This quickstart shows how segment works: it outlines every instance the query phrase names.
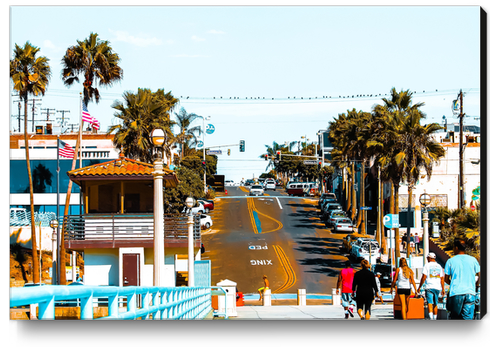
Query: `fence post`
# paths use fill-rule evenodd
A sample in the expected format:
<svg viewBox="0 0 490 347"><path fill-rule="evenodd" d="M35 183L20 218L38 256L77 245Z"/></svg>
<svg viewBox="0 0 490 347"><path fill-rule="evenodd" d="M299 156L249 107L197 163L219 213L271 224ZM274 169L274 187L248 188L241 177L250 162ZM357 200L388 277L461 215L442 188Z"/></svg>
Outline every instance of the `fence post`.
<svg viewBox="0 0 490 347"><path fill-rule="evenodd" d="M89 293L91 294L88 297L84 297L80 298L81 306L80 319L83 320L92 320L93 318L93 293Z"/></svg>

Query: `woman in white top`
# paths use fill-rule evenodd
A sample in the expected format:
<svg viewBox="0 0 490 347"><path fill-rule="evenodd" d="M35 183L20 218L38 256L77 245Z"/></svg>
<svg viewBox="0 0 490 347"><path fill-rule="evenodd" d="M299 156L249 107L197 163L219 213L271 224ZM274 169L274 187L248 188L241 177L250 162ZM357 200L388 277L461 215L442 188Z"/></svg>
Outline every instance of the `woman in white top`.
<svg viewBox="0 0 490 347"><path fill-rule="evenodd" d="M393 279L390 293L393 293L393 288L396 282L397 290L396 292L400 299L401 307L402 319L405 320L407 319L408 305L408 301L411 294L411 283L413 286L416 293L417 289L414 279L414 275L413 271L409 268L407 262L405 258L400 258L399 263L399 268L397 268Z"/></svg>

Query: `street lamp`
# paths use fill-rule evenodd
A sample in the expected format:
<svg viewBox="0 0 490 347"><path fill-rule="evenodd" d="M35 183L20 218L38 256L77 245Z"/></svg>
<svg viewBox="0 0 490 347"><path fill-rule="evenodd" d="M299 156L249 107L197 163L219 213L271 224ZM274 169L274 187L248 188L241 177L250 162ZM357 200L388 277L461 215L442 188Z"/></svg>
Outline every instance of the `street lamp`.
<svg viewBox="0 0 490 347"><path fill-rule="evenodd" d="M188 287L194 287L194 239L193 235L194 229L194 221L193 217L192 208L195 204L195 200L190 196L186 198L186 205L188 209L188 226L189 224L188 231Z"/></svg>
<svg viewBox="0 0 490 347"><path fill-rule="evenodd" d="M431 197L428 193L427 195L425 192L420 196L419 201L421 205L422 205L424 209L423 216L422 220L424 225L424 234L423 238L424 242L423 250L424 266L427 262L427 257L429 249L429 245L428 226L429 219L427 209L426 207L431 203Z"/></svg>
<svg viewBox="0 0 490 347"><path fill-rule="evenodd" d="M154 178L154 267L153 272L154 276L153 281L154 286L163 286L165 258L164 249L164 219L163 196L163 177L164 173L163 168L163 162L161 152L161 148L166 140L166 135L162 129L154 129L151 134L151 140L154 146L157 147L157 157L154 161L154 169L152 174Z"/></svg>
<svg viewBox="0 0 490 347"><path fill-rule="evenodd" d="M57 243L57 229L59 224L57 219L52 219L50 222L50 226L53 230L52 237L52 284L54 285L58 284L57 267L57 254L58 250Z"/></svg>

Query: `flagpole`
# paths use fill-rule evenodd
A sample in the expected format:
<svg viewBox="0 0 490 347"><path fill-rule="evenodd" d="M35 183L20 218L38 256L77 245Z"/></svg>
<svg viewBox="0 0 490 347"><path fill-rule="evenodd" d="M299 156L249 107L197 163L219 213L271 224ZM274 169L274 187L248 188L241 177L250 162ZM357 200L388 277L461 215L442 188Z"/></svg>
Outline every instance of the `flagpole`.
<svg viewBox="0 0 490 347"><path fill-rule="evenodd" d="M60 284L59 276L60 270L61 272L60 263L61 256L60 251L60 230L59 226L60 198L60 181L59 177L60 170L59 151L60 149L59 144L60 142L59 135L57 135L57 204L56 217L58 222L56 228L56 233L57 237L56 242L57 246L56 253L57 253L56 257L57 261L56 267L57 268L52 270L56 272L56 283L54 284Z"/></svg>

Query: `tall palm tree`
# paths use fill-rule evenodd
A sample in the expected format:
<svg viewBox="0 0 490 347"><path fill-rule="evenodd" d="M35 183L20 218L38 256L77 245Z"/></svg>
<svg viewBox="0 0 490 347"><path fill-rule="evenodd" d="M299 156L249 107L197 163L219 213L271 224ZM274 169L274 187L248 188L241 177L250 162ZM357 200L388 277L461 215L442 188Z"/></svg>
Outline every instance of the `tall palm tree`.
<svg viewBox="0 0 490 347"><path fill-rule="evenodd" d="M403 177L408 185L408 214L411 215L411 203L413 191L422 173L427 174L427 180L431 179L433 164L439 162L440 158L444 157L445 153L444 149L441 144L434 139L434 133L442 128L439 124L433 123L421 126L420 121L423 117L420 111L415 108L409 109L402 125L398 139L399 143L396 147L395 158L396 163L402 172ZM407 228L407 241L410 237L410 222ZM410 254L410 242L407 242L407 255Z"/></svg>
<svg viewBox="0 0 490 347"><path fill-rule="evenodd" d="M62 59L62 79L65 85L69 87L76 82L80 82L79 76L83 76L83 101L87 106L93 99L97 104L100 99L100 94L97 85L104 86L112 86L113 83L122 79L123 75L123 71L119 64L120 57L112 49L108 41L100 40L97 33L90 33L89 37L82 41L77 40L77 44L68 48ZM66 284L65 263L64 233L66 229L65 223L63 222L60 244L60 284ZM70 197L71 197L72 181L70 180L68 186L64 213L65 217L68 213ZM72 166L71 170L75 170L77 157L75 154L72 162ZM78 135L76 144L75 153L78 153L80 144ZM79 132L82 132L83 121L79 128Z"/></svg>
<svg viewBox="0 0 490 347"><path fill-rule="evenodd" d="M32 249L33 271L33 283L39 283L39 262L37 254L37 243L35 227L35 217L33 193L33 184L30 163L28 137L27 134L27 117L28 101L29 95L37 96L44 95L51 75L50 67L48 63L49 59L43 56L35 57L40 49L26 42L23 48L15 43L14 56L10 61L10 77L13 83L13 89L19 93L19 98L24 101L24 135L26 159L29 183L30 204L31 214L31 235Z"/></svg>
<svg viewBox="0 0 490 347"><path fill-rule="evenodd" d="M137 93L125 92L123 95L124 102L116 100L112 106L117 111L114 116L120 119L120 124L113 125L109 128L108 133L115 133L114 140L114 144L117 149L126 156L130 158L146 162L152 162L152 155L154 148L150 136L153 129L160 128L164 131L167 137L167 141L164 145L164 150L168 153L170 145L174 141L174 137L171 128L174 123L170 119L169 113L178 100L172 97L161 89L154 93L149 89L145 89L139 88ZM169 99L174 102L169 103ZM170 109L168 105L172 105Z"/></svg>
<svg viewBox="0 0 490 347"><path fill-rule="evenodd" d="M185 154L186 150L185 145L188 144L197 144L197 135L201 135L204 130L199 126L190 127L191 123L199 117L201 117L194 113L187 113L184 107L181 107L179 113L175 114L177 119L176 120L175 125L179 127L180 133L176 137L176 141L180 144L181 148L181 161Z"/></svg>

